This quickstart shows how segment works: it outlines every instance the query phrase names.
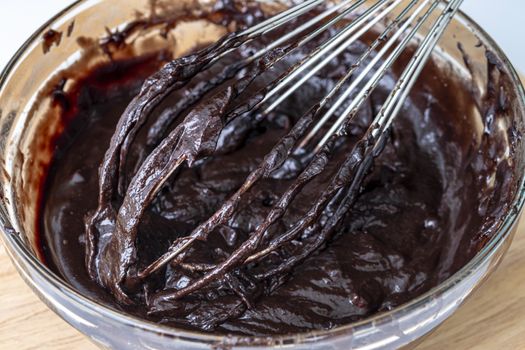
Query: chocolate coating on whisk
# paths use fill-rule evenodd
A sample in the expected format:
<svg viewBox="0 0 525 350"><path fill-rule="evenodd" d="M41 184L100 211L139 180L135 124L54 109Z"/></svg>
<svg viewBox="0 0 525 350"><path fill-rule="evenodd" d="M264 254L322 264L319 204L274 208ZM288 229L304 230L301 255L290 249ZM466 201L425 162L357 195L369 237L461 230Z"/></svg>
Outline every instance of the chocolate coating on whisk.
<svg viewBox="0 0 525 350"><path fill-rule="evenodd" d="M314 121L315 102L321 99L367 46L358 42L267 117L254 109L272 81L312 48L301 49L279 63L276 70L266 71L267 64L283 53L277 50L246 67L235 65L265 41L245 45L213 69L201 72L209 59L218 53L212 49L171 64L150 77L139 92L137 87L146 77L138 67L157 69L161 62L155 58L113 63L89 74L70 96L74 118L55 157L47 183L43 225L46 255L52 267L81 292L141 317L179 327L218 332L257 335L280 334L335 327L395 307L432 288L463 266L481 247L480 229L501 217L512 187L512 164L487 159L487 154L503 154L502 139L495 137L497 123L489 121L480 144L472 126L461 117L482 105L482 112L496 118L506 108L497 77L492 80L489 98L477 101L460 78L430 63L395 125L384 149L367 173L355 174L355 165L365 160L366 140L358 141L392 87L397 71L391 72L348 127L347 135L332 139L314 159L308 152L291 152L299 139ZM184 244L192 234L195 238L190 248L148 272L162 254L178 243ZM493 174L496 168L496 187L487 187L487 178ZM133 79L125 84L116 79L124 73ZM223 81L234 75L240 77L234 85ZM87 269L82 256L86 247L88 260ZM173 174L170 169L180 161L181 165ZM208 218L222 206L219 216ZM85 231L82 218L89 214ZM96 174L101 160L105 166ZM247 177L250 185L241 188ZM497 63L489 68L497 73ZM112 82L102 86L99 81Z"/></svg>

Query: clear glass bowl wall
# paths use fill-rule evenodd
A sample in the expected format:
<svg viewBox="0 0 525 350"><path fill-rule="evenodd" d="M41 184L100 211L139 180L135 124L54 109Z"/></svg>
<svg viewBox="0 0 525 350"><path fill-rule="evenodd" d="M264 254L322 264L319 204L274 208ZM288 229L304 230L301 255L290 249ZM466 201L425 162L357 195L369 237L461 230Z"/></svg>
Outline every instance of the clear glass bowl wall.
<svg viewBox="0 0 525 350"><path fill-rule="evenodd" d="M80 57L87 58L82 64L95 64L108 58L100 51L90 46L86 37L98 39L106 35L106 28L117 28L134 19L138 11L145 14L150 12L151 0L87 0L79 1L50 20L25 43L12 59L0 77L0 157L2 169L0 179L2 195L0 201L1 237L13 262L25 281L52 310L100 346L115 349L206 349L223 345L229 348L244 349L260 346L285 347L289 349L373 349L412 346L450 316L495 267L511 242L524 201L523 181L525 144L521 141L516 147L515 157L518 187L511 209L495 235L470 263L443 283L416 299L394 310L360 322L331 330L279 337L225 337L174 329L157 325L114 311L77 293L41 263L35 248L35 224L39 178L51 156L49 136L60 132L57 121L49 111L49 101L43 100L36 107L34 103L48 81L58 72L78 66ZM456 45L459 40L473 63L473 78L482 93L487 79L485 47L492 51L503 63L503 69L511 81L507 94L512 102L512 115L508 118L523 133L525 116L524 91L516 73L502 52L484 31L463 14L459 14L446 31L437 52L451 62L456 69L465 70L463 58ZM175 30L174 35L180 36L176 46L170 40L155 40L153 36L145 35L135 42L133 49L137 55L164 46L179 53L194 45L197 35L190 39ZM188 7L201 8L213 6L213 1L173 0L167 2L166 12L176 13ZM42 35L49 27L63 33L60 45L43 54ZM287 2L270 2L260 0L269 11L277 9ZM211 30L202 35L220 36L220 31ZM74 27L71 35L65 35L73 21ZM190 31L201 30L193 26Z"/></svg>

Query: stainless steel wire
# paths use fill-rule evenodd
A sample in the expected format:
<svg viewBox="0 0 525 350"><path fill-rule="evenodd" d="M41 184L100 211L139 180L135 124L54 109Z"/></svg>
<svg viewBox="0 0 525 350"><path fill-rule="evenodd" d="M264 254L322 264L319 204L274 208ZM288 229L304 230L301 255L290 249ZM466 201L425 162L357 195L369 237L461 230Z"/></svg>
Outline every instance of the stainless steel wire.
<svg viewBox="0 0 525 350"><path fill-rule="evenodd" d="M370 162L381 151L381 143L438 42L463 0L377 0L370 6L360 11L366 0L345 0L328 7L298 27L246 59L245 64L253 62L270 51L297 38L294 48L303 46L323 32L333 27L344 19L353 18L328 40L316 48L277 79L256 107L263 107L263 113L269 113L354 43L393 13L397 13L375 39L324 98L309 111L316 117L307 133L294 145L295 149L311 147L314 155L322 152L333 137L342 134L364 102L409 46L416 46L415 51L398 80L363 136L367 144L363 160L358 164L356 173L349 187L349 193L356 192ZM246 181L209 219L202 223L189 235L174 242L167 252L146 268L138 273L138 278L145 278L169 262L183 265L184 253L197 240L205 240L210 232L226 219L242 196L257 180L265 175L261 172L253 171ZM190 293L208 282L234 263L243 264L259 260L294 237L290 231L272 240L266 247L259 247L255 244L261 241L254 238L248 254L241 254L240 248L216 266L207 266L205 275L184 289L174 292L174 299ZM274 30L325 3L321 0L309 0L287 10L253 27L240 32L235 37L249 41ZM267 218L270 225L279 216L272 211ZM266 228L262 227L252 235L261 238ZM324 111L324 107L335 98L328 110ZM425 24L429 28L425 34L421 34ZM346 102L348 104L341 113L337 113ZM340 208L345 208L347 197ZM182 159L175 168L183 164ZM215 60L227 54L229 50Z"/></svg>

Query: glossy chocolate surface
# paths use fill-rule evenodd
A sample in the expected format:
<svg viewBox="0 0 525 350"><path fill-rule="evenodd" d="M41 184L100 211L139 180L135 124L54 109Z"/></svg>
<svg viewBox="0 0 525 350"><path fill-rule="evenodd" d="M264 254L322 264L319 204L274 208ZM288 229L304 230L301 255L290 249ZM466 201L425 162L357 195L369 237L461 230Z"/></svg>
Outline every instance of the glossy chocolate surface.
<svg viewBox="0 0 525 350"><path fill-rule="evenodd" d="M313 159L308 149L290 155L279 168L259 180L241 199L234 214L209 231L206 241L198 241L181 264L169 264L139 282L136 275L162 255L174 240L187 235L208 218L240 187L250 173L260 168L266 154L287 134L317 100L321 99L368 46L359 41L266 117L256 110L246 113L231 113L252 102L252 95L311 50L312 46L296 50L273 69L247 68L245 74L257 73L259 77L245 89L238 88L243 84L222 84L174 120L166 117L193 93L265 43L270 37L245 45L212 69L197 74L188 84L172 92L155 108L132 142L118 174L119 189L108 194L107 208L122 208L127 196L136 201L145 185L132 179L138 174L153 182L168 153L148 157L159 144L185 126L187 143L179 142L174 149L195 157L170 177L149 205L141 206L140 224L131 220L130 209L119 217L134 233L119 240L113 228L104 232L106 221L97 222L97 238L86 252L86 223L100 204L99 193L105 194L98 169L108 151L111 137L122 132L121 114L136 111L130 101L138 95L141 83L155 71L148 84L166 82L169 69L159 69L168 59L163 55L116 61L93 70L68 93L55 93L63 111L72 120L60 140L47 178L41 221L44 251L48 264L78 290L116 308L163 324L212 332L257 335L285 334L340 326L395 307L436 286L468 262L488 239L481 230L501 219L509 199L513 172L510 164L498 161L506 151L502 140L492 137L498 113L507 109L504 92L495 85L483 101L476 100L464 78L447 70L436 60L428 64L392 128L383 151L374 161L351 204L321 243L316 243L348 192L348 177L311 223L302 227L298 235L262 260L243 265L237 264L196 290L180 293L205 274L198 267L215 265L223 262L262 225L275 204ZM309 179L263 236L266 243L295 225L319 198L350 156L361 157L357 143L385 99L410 56L405 54L347 127L347 133L333 141L320 175ZM477 111L482 115L484 132L480 137L471 114ZM306 251L306 255L284 270L279 268ZM132 245L131 250L118 249L123 243ZM150 173L140 165L151 161ZM151 100L144 87L139 95ZM312 43L325 41L333 31ZM251 13L250 23L261 14ZM199 148L191 141L204 140ZM231 10L224 17L240 15ZM498 70L496 61L488 69ZM190 123L202 126L190 130Z"/></svg>

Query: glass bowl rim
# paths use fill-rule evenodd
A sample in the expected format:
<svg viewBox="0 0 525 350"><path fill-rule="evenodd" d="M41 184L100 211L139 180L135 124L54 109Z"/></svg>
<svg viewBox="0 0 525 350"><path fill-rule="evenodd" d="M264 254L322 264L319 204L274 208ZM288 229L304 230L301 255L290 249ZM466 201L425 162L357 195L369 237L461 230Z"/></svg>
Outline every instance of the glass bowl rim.
<svg viewBox="0 0 525 350"><path fill-rule="evenodd" d="M356 322L326 330L317 330L292 334L271 336L272 344L292 344L297 345L311 343L315 341L352 333L355 329L370 328L403 315L434 299L447 291L474 272L481 265L490 258L510 235L515 223L519 219L525 203L525 172L521 176L514 200L497 232L477 254L463 267L440 284L421 295L389 311L380 313ZM0 229L7 253L20 272L23 268L19 266L14 256L16 254L55 289L59 293L81 308L85 308L98 313L104 317L108 317L124 325L165 336L192 341L217 344L229 340L234 340L237 336L207 334L203 332L179 329L154 323L111 308L99 302L81 294L66 283L31 253L17 233L11 228L8 220L0 220ZM22 45L8 62L0 74L0 91L2 91L10 75L14 70L28 48L39 39L53 23L71 14L76 10L82 10L82 6L95 0L77 0L57 13L36 30ZM460 9L456 15L463 25L471 31L480 35L482 40L495 52L510 74L512 84L517 86L520 109L525 112L525 91L519 76L509 59L492 37L478 24ZM268 336L238 336L242 343L232 345L248 345L258 346L268 343ZM25 280L28 284L33 281ZM38 285L33 286L38 289Z"/></svg>

